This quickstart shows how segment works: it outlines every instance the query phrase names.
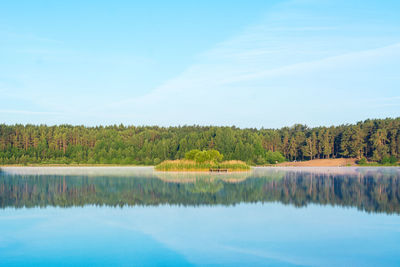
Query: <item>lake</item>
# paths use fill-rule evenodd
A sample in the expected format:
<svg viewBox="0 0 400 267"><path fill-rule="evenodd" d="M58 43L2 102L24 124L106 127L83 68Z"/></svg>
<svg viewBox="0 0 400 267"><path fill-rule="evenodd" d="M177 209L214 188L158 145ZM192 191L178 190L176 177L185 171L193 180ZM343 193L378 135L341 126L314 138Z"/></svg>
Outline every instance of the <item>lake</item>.
<svg viewBox="0 0 400 267"><path fill-rule="evenodd" d="M58 167L46 168L24 167L2 167L0 173L0 266L11 266L237 266L400 266L400 168L354 168L350 167L328 168L254 168L251 172L227 174L187 173L167 173L155 172L151 167Z"/></svg>

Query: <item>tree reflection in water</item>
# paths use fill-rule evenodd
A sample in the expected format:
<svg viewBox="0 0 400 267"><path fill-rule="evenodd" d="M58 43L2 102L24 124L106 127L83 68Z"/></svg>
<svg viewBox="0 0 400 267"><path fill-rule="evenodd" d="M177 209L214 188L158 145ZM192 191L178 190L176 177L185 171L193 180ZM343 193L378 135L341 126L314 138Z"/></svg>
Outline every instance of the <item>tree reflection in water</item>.
<svg viewBox="0 0 400 267"><path fill-rule="evenodd" d="M40 207L53 206L63 207L93 205L122 206L171 204L188 206L205 205L234 205L240 203L267 202L279 202L300 207L304 207L311 203L323 205L336 205L350 207L356 207L360 210L371 212L400 213L400 168L260 168L256 168L251 172L228 174L186 173L167 173L155 172L150 168L104 168L92 169L88 168L84 171L76 171L76 169L61 168L49 170L29 168L3 168L0 173L0 208Z"/></svg>

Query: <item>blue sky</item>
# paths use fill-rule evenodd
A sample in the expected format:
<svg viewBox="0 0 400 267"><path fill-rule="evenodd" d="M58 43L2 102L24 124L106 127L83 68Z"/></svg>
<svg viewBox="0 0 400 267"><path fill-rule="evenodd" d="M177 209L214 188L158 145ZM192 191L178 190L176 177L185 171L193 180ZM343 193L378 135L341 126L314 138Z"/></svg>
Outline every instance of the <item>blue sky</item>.
<svg viewBox="0 0 400 267"><path fill-rule="evenodd" d="M109 124L160 125L164 126L190 124L272 128L302 123L312 126L351 123L368 118L400 117L400 1L371 1L277 0L273 1L158 1L63 1L1 1L0 9L0 123L69 124L99 125Z"/></svg>

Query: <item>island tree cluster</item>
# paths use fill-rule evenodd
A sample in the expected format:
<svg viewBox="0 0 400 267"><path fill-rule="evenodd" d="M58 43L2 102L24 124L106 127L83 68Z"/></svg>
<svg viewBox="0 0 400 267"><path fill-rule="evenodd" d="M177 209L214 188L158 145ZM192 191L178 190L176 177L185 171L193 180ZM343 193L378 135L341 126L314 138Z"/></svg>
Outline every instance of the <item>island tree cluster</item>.
<svg viewBox="0 0 400 267"><path fill-rule="evenodd" d="M223 155L218 151L214 149L201 151L197 149L192 149L194 150L191 150L185 154L185 159L195 161L196 163L213 162L221 162L223 159Z"/></svg>
<svg viewBox="0 0 400 267"><path fill-rule="evenodd" d="M389 119L368 120L352 125L346 125L310 128L300 124L279 129L243 129L235 127L194 126L168 127L146 126L137 127L120 125L91 127L64 125L55 126L37 125L0 125L0 164L53 163L108 164L138 164L153 165L165 160L182 159L188 151L195 149L204 150L216 150L224 155L224 160L241 160L251 164L260 164L275 163L285 160L305 160L319 158L332 158L345 157L366 158L370 160L379 161L398 159L400 155L400 118Z"/></svg>

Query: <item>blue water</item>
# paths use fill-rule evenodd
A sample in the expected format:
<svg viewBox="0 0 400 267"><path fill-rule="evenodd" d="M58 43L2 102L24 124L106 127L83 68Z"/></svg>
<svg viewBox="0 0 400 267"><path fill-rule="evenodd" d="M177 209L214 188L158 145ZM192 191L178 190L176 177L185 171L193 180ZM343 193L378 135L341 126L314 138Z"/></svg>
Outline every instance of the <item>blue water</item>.
<svg viewBox="0 0 400 267"><path fill-rule="evenodd" d="M371 175L371 171L346 174L335 174L330 170L321 170L311 178L305 173L284 171L283 177L273 178L270 171L263 170L244 179L240 176L238 182L212 181L200 191L192 185L199 181L180 183L161 180L154 174L142 174L123 176L101 175L20 174L4 172L0 175L0 242L0 266L7 266L236 266L400 266L400 221L398 201L392 198L399 197L399 170L392 170L387 174ZM306 179L321 181L333 179L329 186L311 186L303 191ZM305 205L301 205L293 199L310 192L310 197ZM282 195L286 187L280 188L278 184L290 184L289 200ZM347 186L354 187L347 192L340 180L346 181L356 179ZM90 187L96 193L81 195L77 194L77 188L87 192ZM179 196L178 200L170 201L163 194L170 196L170 191ZM208 202L194 205L191 200L203 197ZM115 197L121 205L115 206L106 203ZM129 203L131 196L141 200L140 204ZM356 196L357 186L365 185L364 191ZM43 197L53 194L52 200L44 201L35 197ZM265 196L259 196L259 182L264 189ZM43 195L35 195L41 188L46 191ZM277 197L269 201L264 200L276 193ZM77 182L85 178L89 186ZM223 204L225 199L230 199L233 203ZM119 190L115 183L123 185ZM332 190L327 195L323 190ZM352 192L353 196L343 197ZM219 201L213 204L213 198ZM138 180L132 184L132 179ZM53 193L52 187L57 188Z"/></svg>

